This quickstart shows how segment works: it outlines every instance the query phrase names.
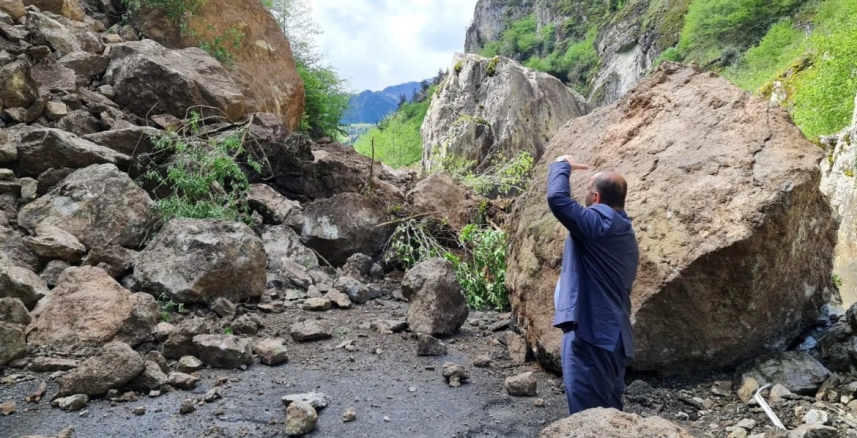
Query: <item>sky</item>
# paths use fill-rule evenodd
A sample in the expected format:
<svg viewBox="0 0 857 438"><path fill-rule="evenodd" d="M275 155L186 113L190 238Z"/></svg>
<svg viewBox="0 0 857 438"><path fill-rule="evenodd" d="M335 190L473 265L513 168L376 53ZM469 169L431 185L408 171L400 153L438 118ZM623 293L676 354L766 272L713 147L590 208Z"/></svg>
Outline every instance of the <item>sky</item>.
<svg viewBox="0 0 857 438"><path fill-rule="evenodd" d="M313 16L323 33L316 37L316 41L325 58L349 83L352 92L359 92L367 89L377 91L389 86L434 77L439 69L449 70L454 52L463 52L466 30L472 19L476 0L312 0Z"/></svg>

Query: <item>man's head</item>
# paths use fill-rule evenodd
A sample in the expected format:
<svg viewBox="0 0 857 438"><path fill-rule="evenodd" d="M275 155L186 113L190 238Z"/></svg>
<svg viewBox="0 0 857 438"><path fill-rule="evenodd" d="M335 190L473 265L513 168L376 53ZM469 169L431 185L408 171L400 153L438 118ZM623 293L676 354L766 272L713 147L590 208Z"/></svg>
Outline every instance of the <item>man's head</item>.
<svg viewBox="0 0 857 438"><path fill-rule="evenodd" d="M616 172L599 172L592 177L587 188L587 193L585 199L585 204L588 207L594 204L604 204L616 209L624 209L627 190L627 184L624 178Z"/></svg>

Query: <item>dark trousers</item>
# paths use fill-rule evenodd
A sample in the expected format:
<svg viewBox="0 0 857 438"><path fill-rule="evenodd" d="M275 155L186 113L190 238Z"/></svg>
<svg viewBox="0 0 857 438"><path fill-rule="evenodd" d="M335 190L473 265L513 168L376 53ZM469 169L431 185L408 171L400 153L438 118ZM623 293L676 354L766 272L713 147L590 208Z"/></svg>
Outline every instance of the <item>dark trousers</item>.
<svg viewBox="0 0 857 438"><path fill-rule="evenodd" d="M588 343L577 337L575 331L568 331L563 337L561 351L563 375L570 415L591 408L602 407L623 410L622 396L625 388L624 378L626 366L631 362L624 354L621 338L612 352Z"/></svg>

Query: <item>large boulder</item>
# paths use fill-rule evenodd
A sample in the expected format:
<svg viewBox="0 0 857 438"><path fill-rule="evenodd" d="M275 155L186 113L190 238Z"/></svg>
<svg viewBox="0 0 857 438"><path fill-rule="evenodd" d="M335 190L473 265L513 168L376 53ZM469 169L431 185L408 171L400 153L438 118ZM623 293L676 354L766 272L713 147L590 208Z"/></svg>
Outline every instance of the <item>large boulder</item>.
<svg viewBox="0 0 857 438"><path fill-rule="evenodd" d="M303 224L302 207L297 201L290 200L281 195L268 185L262 184L251 184L248 193L248 203L251 209L259 213L263 218L265 224L279 225L284 224L299 231Z"/></svg>
<svg viewBox="0 0 857 438"><path fill-rule="evenodd" d="M561 331L552 327L554 290L558 278L563 244L568 233L551 214L545 201L547 162L572 150L577 160L621 173L628 181L629 193L626 208L633 220L642 256L632 295L632 320L637 349L634 367L641 370L715 369L736 366L762 353L780 351L818 317L821 305L831 299L833 288L831 273L837 223L824 196L819 191L821 150L807 141L784 110L752 96L711 73L666 62L632 92L618 102L569 123L553 138L544 160L537 165L528 193L519 200L511 221L506 282L516 321L542 364L558 371ZM574 172L571 179L572 192L581 203L592 172Z"/></svg>
<svg viewBox="0 0 857 438"><path fill-rule="evenodd" d="M105 394L111 389L118 389L142 373L145 368L145 362L142 356L125 343L119 342L114 342L104 346L98 354L86 360L68 374L62 377L59 382L58 397L76 394L84 394L92 396Z"/></svg>
<svg viewBox="0 0 857 438"><path fill-rule="evenodd" d="M47 194L26 205L20 212L18 218L18 223L32 233L39 224L52 225L68 232L88 247L116 244L128 248L139 248L148 236L152 234L158 219L154 204L149 195L124 173L111 164L103 164L89 167L75 171Z"/></svg>
<svg viewBox="0 0 857 438"><path fill-rule="evenodd" d="M541 431L540 438L694 438L688 431L669 421L660 417L654 417L644 418L637 415L606 408L593 408L556 421Z"/></svg>
<svg viewBox="0 0 857 438"><path fill-rule="evenodd" d="M78 241L73 235L57 227L45 224L38 224L35 228L35 236L27 236L22 240L25 246L40 257L49 260L59 259L71 263L78 262L86 252L85 246Z"/></svg>
<svg viewBox="0 0 857 438"><path fill-rule="evenodd" d="M32 5L37 7L41 10L47 11L64 16L66 18L78 21L84 21L85 13L83 4L78 0L24 0L24 4L28 6Z"/></svg>
<svg viewBox="0 0 857 438"><path fill-rule="evenodd" d="M27 15L26 28L30 33L30 41L39 45L46 45L52 48L61 56L67 54L78 51L82 49L80 42L64 23L62 23L57 19L51 18L46 14L30 11ZM59 18L55 14L51 17Z"/></svg>
<svg viewBox="0 0 857 438"><path fill-rule="evenodd" d="M822 175L821 189L828 197L832 206L840 216L840 223L834 261L834 272L841 280L840 292L844 306L849 307L857 301L857 167L857 119L857 107L855 107L854 124L836 135L821 138L827 152L827 159L821 162Z"/></svg>
<svg viewBox="0 0 857 438"><path fill-rule="evenodd" d="M392 226L379 226L387 220L384 210L367 197L354 193L345 193L308 204L304 210L304 224L301 240L304 244L317 252L335 267L342 266L351 255L358 253L373 255L380 250L392 233Z"/></svg>
<svg viewBox="0 0 857 438"><path fill-rule="evenodd" d="M187 15L181 28L161 10L144 10L141 17L140 28L143 34L172 49L199 46L200 42L226 38L224 45L227 51L232 55L227 73L239 86L250 110L277 114L288 129L294 132L299 127L304 108L304 88L293 58L289 42L275 19L260 2L253 2L222 0L210 0L197 3L198 7L193 13ZM237 32L243 36L236 39L230 37Z"/></svg>
<svg viewBox="0 0 857 438"><path fill-rule="evenodd" d="M0 298L8 298L19 299L29 309L33 309L38 301L44 297L48 292L48 288L44 281L34 272L29 269L15 265L12 260L3 253L0 253Z"/></svg>
<svg viewBox="0 0 857 438"><path fill-rule="evenodd" d="M440 258L435 258L419 263L406 273L402 282L402 294L410 303L407 314L407 321L410 328L413 332L444 336L450 335L460 328L467 318L469 312L466 300L456 276L455 269L450 261Z"/></svg>
<svg viewBox="0 0 857 438"><path fill-rule="evenodd" d="M475 161L480 165L489 165L490 159L502 160L513 157L524 151L528 152L537 159L541 157L554 134L569 120L589 113L589 108L584 98L554 77L522 66L509 59L500 57L489 59L478 55L456 53L453 60L453 66L445 79L438 87L437 95L433 98L421 130L424 146L422 166L427 170L439 166L444 157L453 156Z"/></svg>
<svg viewBox="0 0 857 438"><path fill-rule="evenodd" d="M19 161L19 175L37 177L48 169L71 168L77 169L96 164L114 164L122 168L127 168L130 158L109 148L95 144L76 135L59 129L44 128L30 131L20 137L20 141L17 146Z"/></svg>
<svg viewBox="0 0 857 438"><path fill-rule="evenodd" d="M111 60L104 80L113 87L115 94L113 100L138 116L145 117L149 114L167 113L183 119L193 107L204 115L223 116L236 122L246 114L246 104L240 88L230 78L226 70L213 58L200 48L192 47L180 50L169 50L151 39L123 43L112 46L110 53Z"/></svg>
<svg viewBox="0 0 857 438"><path fill-rule="evenodd" d="M89 266L68 268L61 274L57 285L33 312L34 319L27 328L28 344L48 347L58 351L77 351L83 348L99 348L108 342L119 341L135 346L155 332L159 315L157 303L151 295L140 293L131 293L120 285L102 269Z"/></svg>
<svg viewBox="0 0 857 438"><path fill-rule="evenodd" d="M178 303L207 302L222 297L237 302L247 298L261 296L265 289L266 281L266 256L261 241L246 224L213 220L189 219L174 219L165 225L153 241L137 257L134 268L137 289L157 295L165 294Z"/></svg>
<svg viewBox="0 0 857 438"><path fill-rule="evenodd" d="M318 259L314 252L302 244L299 235L292 229L285 225L265 226L262 233L262 239L265 252L267 256L267 266L269 271L275 274L281 273L284 269L284 260L290 260L308 269L310 269L318 266Z"/></svg>

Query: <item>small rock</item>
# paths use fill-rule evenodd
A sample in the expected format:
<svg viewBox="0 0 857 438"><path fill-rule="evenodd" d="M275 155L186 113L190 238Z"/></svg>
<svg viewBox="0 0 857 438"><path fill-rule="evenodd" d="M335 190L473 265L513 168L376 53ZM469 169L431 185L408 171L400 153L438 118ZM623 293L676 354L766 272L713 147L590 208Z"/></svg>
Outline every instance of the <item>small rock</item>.
<svg viewBox="0 0 857 438"><path fill-rule="evenodd" d="M512 320L501 320L489 325L487 328L487 330L492 332L496 332L508 329L510 325L511 321Z"/></svg>
<svg viewBox="0 0 857 438"><path fill-rule="evenodd" d="M747 438L748 434L748 433L745 429L738 427L733 427L727 437L728 438ZM685 421L688 419L684 419ZM728 430L731 428L726 429Z"/></svg>
<svg viewBox="0 0 857 438"><path fill-rule="evenodd" d="M9 402L0 403L0 415L4 416L8 416L16 413L17 408L16 403L12 401L7 401Z"/></svg>
<svg viewBox="0 0 857 438"><path fill-rule="evenodd" d="M332 337L332 333L330 329L317 322L311 321L296 323L290 329L290 334L293 339L298 342L304 342L322 339L327 339Z"/></svg>
<svg viewBox="0 0 857 438"><path fill-rule="evenodd" d="M283 313L285 310L285 305L282 301L278 300L277 301L273 301L269 303L264 303L257 306L259 310L265 313Z"/></svg>
<svg viewBox="0 0 857 438"><path fill-rule="evenodd" d="M439 340L429 335L421 333L417 335L417 356L442 356L447 354L447 346Z"/></svg>
<svg viewBox="0 0 857 438"><path fill-rule="evenodd" d="M143 406L139 406L134 409L133 412L135 415L140 416L144 415L146 412L146 408Z"/></svg>
<svg viewBox="0 0 857 438"><path fill-rule="evenodd" d="M391 422L391 420L389 416L384 416L383 419L383 421L387 422Z"/></svg>
<svg viewBox="0 0 857 438"><path fill-rule="evenodd" d="M29 367L30 370L36 372L44 372L65 371L77 367L78 363L77 361L69 359L54 358L46 357L36 357L30 362Z"/></svg>
<svg viewBox="0 0 857 438"><path fill-rule="evenodd" d="M64 103L60 102L51 101L46 104L44 112L45 116L49 119L53 121L58 120L63 117L67 116L69 112L68 106Z"/></svg>
<svg viewBox="0 0 857 438"><path fill-rule="evenodd" d="M232 335L212 335L198 335L193 338L199 352L199 359L205 364L215 368L236 369L250 362L252 358L252 351L250 345L249 340Z"/></svg>
<svg viewBox="0 0 857 438"><path fill-rule="evenodd" d="M262 363L271 366L288 362L288 357L287 350L284 344L285 340L278 338L267 338L256 344L253 348L253 352L260 358Z"/></svg>
<svg viewBox="0 0 857 438"><path fill-rule="evenodd" d="M824 425L828 423L828 415L826 411L814 409L810 409L804 416L803 423L810 425Z"/></svg>
<svg viewBox="0 0 857 438"><path fill-rule="evenodd" d="M122 402L133 402L138 401L138 398L135 392L131 391L123 393L119 400Z"/></svg>
<svg viewBox="0 0 857 438"><path fill-rule="evenodd" d="M749 431L754 429L756 426L756 421L751 419L743 419L737 423L736 426L745 429Z"/></svg>
<svg viewBox="0 0 857 438"><path fill-rule="evenodd" d="M287 407L286 432L287 436L298 436L307 434L315 428L318 418L316 411L309 403L299 402L294 402Z"/></svg>
<svg viewBox="0 0 857 438"><path fill-rule="evenodd" d="M293 403L297 402L308 403L314 408L319 410L328 406L328 401L326 395L323 393L312 392L310 393L294 394L283 396L281 399L285 406L288 406Z"/></svg>
<svg viewBox="0 0 857 438"><path fill-rule="evenodd" d="M474 366L480 368L486 368L490 367L492 363L492 359L487 355L479 355L474 358L473 363Z"/></svg>
<svg viewBox="0 0 857 438"><path fill-rule="evenodd" d="M308 298L303 305L303 310L312 311L326 311L331 309L332 305L331 300L327 298Z"/></svg>
<svg viewBox="0 0 857 438"><path fill-rule="evenodd" d="M219 297L213 301L209 307L213 311L221 317L223 318L230 319L234 317L237 310L237 306L231 301L223 297Z"/></svg>
<svg viewBox="0 0 857 438"><path fill-rule="evenodd" d="M469 379L469 372L463 366L451 362L447 362L443 364L442 374L446 379L451 387L459 387L461 383Z"/></svg>
<svg viewBox="0 0 857 438"><path fill-rule="evenodd" d="M351 308L353 304L351 300L348 295L337 290L329 290L325 296L330 300L335 307L343 309L347 309Z"/></svg>
<svg viewBox="0 0 857 438"><path fill-rule="evenodd" d="M248 315L246 314L239 317L233 321L231 326L235 334L250 335L254 335L264 326L256 315Z"/></svg>
<svg viewBox="0 0 857 438"><path fill-rule="evenodd" d="M544 407L545 405L545 401L541 398L536 398L534 401L534 406L539 407Z"/></svg>
<svg viewBox="0 0 857 438"><path fill-rule="evenodd" d="M222 396L219 389L217 388L213 388L206 393L204 397L204 401L208 403L210 403L214 401L222 398Z"/></svg>
<svg viewBox="0 0 857 438"><path fill-rule="evenodd" d="M184 390L191 390L195 388L199 382L200 378L192 375L180 372L171 372L168 377L168 384L176 388Z"/></svg>
<svg viewBox="0 0 857 438"><path fill-rule="evenodd" d="M144 360L153 362L157 364L162 372L169 375L170 370L169 366L166 360L161 353L155 351L151 351L144 356Z"/></svg>
<svg viewBox="0 0 857 438"><path fill-rule="evenodd" d="M365 304L370 298L370 293L367 287L357 280L348 276L338 278L334 285L335 289L343 293L347 294L351 301L356 304Z"/></svg>
<svg viewBox="0 0 857 438"><path fill-rule="evenodd" d="M67 411L77 411L84 408L89 401L89 397L85 394L76 394L71 396L63 398L58 399L53 402L61 409Z"/></svg>
<svg viewBox="0 0 857 438"><path fill-rule="evenodd" d="M755 393L759 388L758 382L755 378L750 377L743 379L742 383L737 392L737 395L742 402L746 404L752 399Z"/></svg>
<svg viewBox="0 0 857 438"><path fill-rule="evenodd" d="M187 355L181 357L178 362L176 366L176 370L180 373L185 373L189 374L195 372L205 367L202 361L194 356Z"/></svg>
<svg viewBox="0 0 857 438"><path fill-rule="evenodd" d="M356 412L354 407L353 406L347 408L342 415L342 421L345 422L351 422L356 420Z"/></svg>
<svg viewBox="0 0 857 438"><path fill-rule="evenodd" d="M513 362L517 364L525 363L527 355L527 349L526 342L522 336L516 333L511 333L511 332L506 335L506 343L508 352Z"/></svg>
<svg viewBox="0 0 857 438"><path fill-rule="evenodd" d="M161 391L159 390L154 390L149 392L149 397L152 398L156 398L160 396L161 395Z"/></svg>
<svg viewBox="0 0 857 438"><path fill-rule="evenodd" d="M719 381L714 383L711 389L712 394L723 397L729 396L731 392L729 388L732 386L731 382L725 381Z"/></svg>
<svg viewBox="0 0 857 438"><path fill-rule="evenodd" d="M196 410L196 402L192 399L184 399L181 403L179 413L183 415L190 414Z"/></svg>
<svg viewBox="0 0 857 438"><path fill-rule="evenodd" d="M508 393L513 396L520 396L531 397L537 395L537 381L532 372L528 372L519 375L506 378L505 383L505 387Z"/></svg>
<svg viewBox="0 0 857 438"><path fill-rule="evenodd" d="M769 395L769 401L772 403L779 403L794 396L795 395L781 384L775 384L771 389Z"/></svg>

